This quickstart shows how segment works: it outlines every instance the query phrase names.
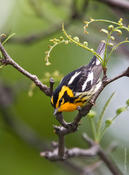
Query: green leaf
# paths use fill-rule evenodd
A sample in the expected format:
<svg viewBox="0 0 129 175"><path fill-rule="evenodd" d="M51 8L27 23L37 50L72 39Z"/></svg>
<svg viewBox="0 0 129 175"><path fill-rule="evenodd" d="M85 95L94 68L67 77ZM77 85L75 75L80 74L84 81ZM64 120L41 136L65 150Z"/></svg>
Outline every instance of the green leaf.
<svg viewBox="0 0 129 175"><path fill-rule="evenodd" d="M92 110L91 109L87 116L89 118L94 118L96 114L96 113Z"/></svg>
<svg viewBox="0 0 129 175"><path fill-rule="evenodd" d="M108 34L108 30L105 29L101 29L100 31L106 34Z"/></svg>
<svg viewBox="0 0 129 175"><path fill-rule="evenodd" d="M126 111L126 107L120 107L122 108L118 108L116 111L116 114L119 115L123 112Z"/></svg>
<svg viewBox="0 0 129 175"><path fill-rule="evenodd" d="M3 45L11 38L16 34L14 33L10 34L2 43Z"/></svg>
<svg viewBox="0 0 129 175"><path fill-rule="evenodd" d="M75 36L73 39L78 42L79 42L79 37Z"/></svg>
<svg viewBox="0 0 129 175"><path fill-rule="evenodd" d="M111 100L115 93L113 92L106 102L101 113L99 117L99 119L97 123L96 139L98 142L99 142L102 137L102 136L104 133L106 129L110 122L110 121L107 120L107 124L106 124L104 129L102 132L101 129L102 122L104 115L104 114Z"/></svg>
<svg viewBox="0 0 129 175"><path fill-rule="evenodd" d="M108 127L112 124L112 120L108 120L110 119L106 120L105 123L106 127Z"/></svg>
<svg viewBox="0 0 129 175"><path fill-rule="evenodd" d="M109 25L108 28L108 30L113 30L114 28L114 26L113 25Z"/></svg>
<svg viewBox="0 0 129 175"><path fill-rule="evenodd" d="M113 92L106 102L100 115L97 125L98 130L100 130L101 125L104 114L111 100L115 93Z"/></svg>

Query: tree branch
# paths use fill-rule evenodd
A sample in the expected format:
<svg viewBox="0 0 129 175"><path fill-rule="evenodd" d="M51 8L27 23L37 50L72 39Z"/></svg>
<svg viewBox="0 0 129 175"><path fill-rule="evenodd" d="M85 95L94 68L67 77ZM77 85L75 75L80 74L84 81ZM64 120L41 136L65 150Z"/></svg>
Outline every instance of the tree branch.
<svg viewBox="0 0 129 175"><path fill-rule="evenodd" d="M36 86L40 88L40 90L46 94L47 96L51 96L50 88L49 88L40 81L37 76L30 73L24 69L13 60L8 54L4 48L1 42L0 43L0 51L1 51L4 58L3 59L1 58L0 60L1 64L6 65L10 65L12 66L24 75L34 82Z"/></svg>
<svg viewBox="0 0 129 175"><path fill-rule="evenodd" d="M127 10L128 12L129 8L129 1L123 0L100 0L100 2L104 3L112 7L118 8L123 10Z"/></svg>
<svg viewBox="0 0 129 175"><path fill-rule="evenodd" d="M109 159L107 155L103 150L99 144L98 152L97 153L101 160L103 160L103 161L107 166L112 173L114 175L122 175L121 171L119 169L111 159L112 158ZM85 141L89 143L90 146L94 146L96 143L90 138L85 134L83 134L83 137Z"/></svg>
<svg viewBox="0 0 129 175"><path fill-rule="evenodd" d="M129 66L124 72L113 78L111 79L109 79L105 82L109 84L110 83L120 78L125 77L123 76L129 77Z"/></svg>
<svg viewBox="0 0 129 175"><path fill-rule="evenodd" d="M90 148L88 149L82 149L78 148L66 149L65 147L65 157L64 157L60 159L59 155L58 154L58 148L57 148L52 151L41 152L41 153L40 155L47 158L48 159L52 161L63 160L74 157L93 157L97 155L98 149L98 145L95 145Z"/></svg>

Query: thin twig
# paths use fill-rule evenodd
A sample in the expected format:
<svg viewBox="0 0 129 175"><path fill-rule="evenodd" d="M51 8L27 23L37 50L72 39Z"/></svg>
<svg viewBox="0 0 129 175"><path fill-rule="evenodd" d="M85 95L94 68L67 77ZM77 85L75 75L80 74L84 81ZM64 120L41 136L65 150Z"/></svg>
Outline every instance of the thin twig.
<svg viewBox="0 0 129 175"><path fill-rule="evenodd" d="M53 92L54 80L53 78L50 78L50 96L52 96Z"/></svg>
<svg viewBox="0 0 129 175"><path fill-rule="evenodd" d="M113 78L111 79L109 79L105 82L108 84L116 80L125 76L125 77L129 77L129 66L124 72Z"/></svg>
<svg viewBox="0 0 129 175"><path fill-rule="evenodd" d="M110 170L111 171L113 175L122 175L122 173L119 168L115 165L114 161L110 158L108 156L103 150L104 149L100 148L98 154L101 159L102 161L103 159L103 161Z"/></svg>
<svg viewBox="0 0 129 175"><path fill-rule="evenodd" d="M52 95L50 93L50 88L49 88L40 81L37 76L30 73L26 70L24 69L19 65L10 57L1 43L0 41L0 49L4 58L2 59L0 59L1 64L10 65L12 66L24 75L33 81L37 87L39 87L42 92L43 92L48 96Z"/></svg>

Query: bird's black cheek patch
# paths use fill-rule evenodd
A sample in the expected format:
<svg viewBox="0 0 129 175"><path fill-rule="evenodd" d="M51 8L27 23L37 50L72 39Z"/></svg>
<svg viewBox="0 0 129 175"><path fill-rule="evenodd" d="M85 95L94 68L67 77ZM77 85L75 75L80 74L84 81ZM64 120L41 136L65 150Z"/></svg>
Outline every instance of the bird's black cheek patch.
<svg viewBox="0 0 129 175"><path fill-rule="evenodd" d="M67 91L65 91L63 96L64 100L64 102L68 102L70 99L70 98L67 93Z"/></svg>

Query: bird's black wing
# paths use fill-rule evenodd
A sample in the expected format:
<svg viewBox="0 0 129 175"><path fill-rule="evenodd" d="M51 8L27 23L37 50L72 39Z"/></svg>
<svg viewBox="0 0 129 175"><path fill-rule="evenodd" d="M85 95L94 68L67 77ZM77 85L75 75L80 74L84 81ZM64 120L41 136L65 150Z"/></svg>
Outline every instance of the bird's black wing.
<svg viewBox="0 0 129 175"><path fill-rule="evenodd" d="M68 86L76 93L77 92L83 92L88 91L95 85L96 85L100 77L102 70L102 66L100 62L96 56L93 56L93 57L89 64L85 66L83 66L76 70L70 73L66 76L64 78L62 81L62 85L66 84ZM97 52L101 57L102 58L104 57L105 47L105 43L103 42L101 42L98 47Z"/></svg>

